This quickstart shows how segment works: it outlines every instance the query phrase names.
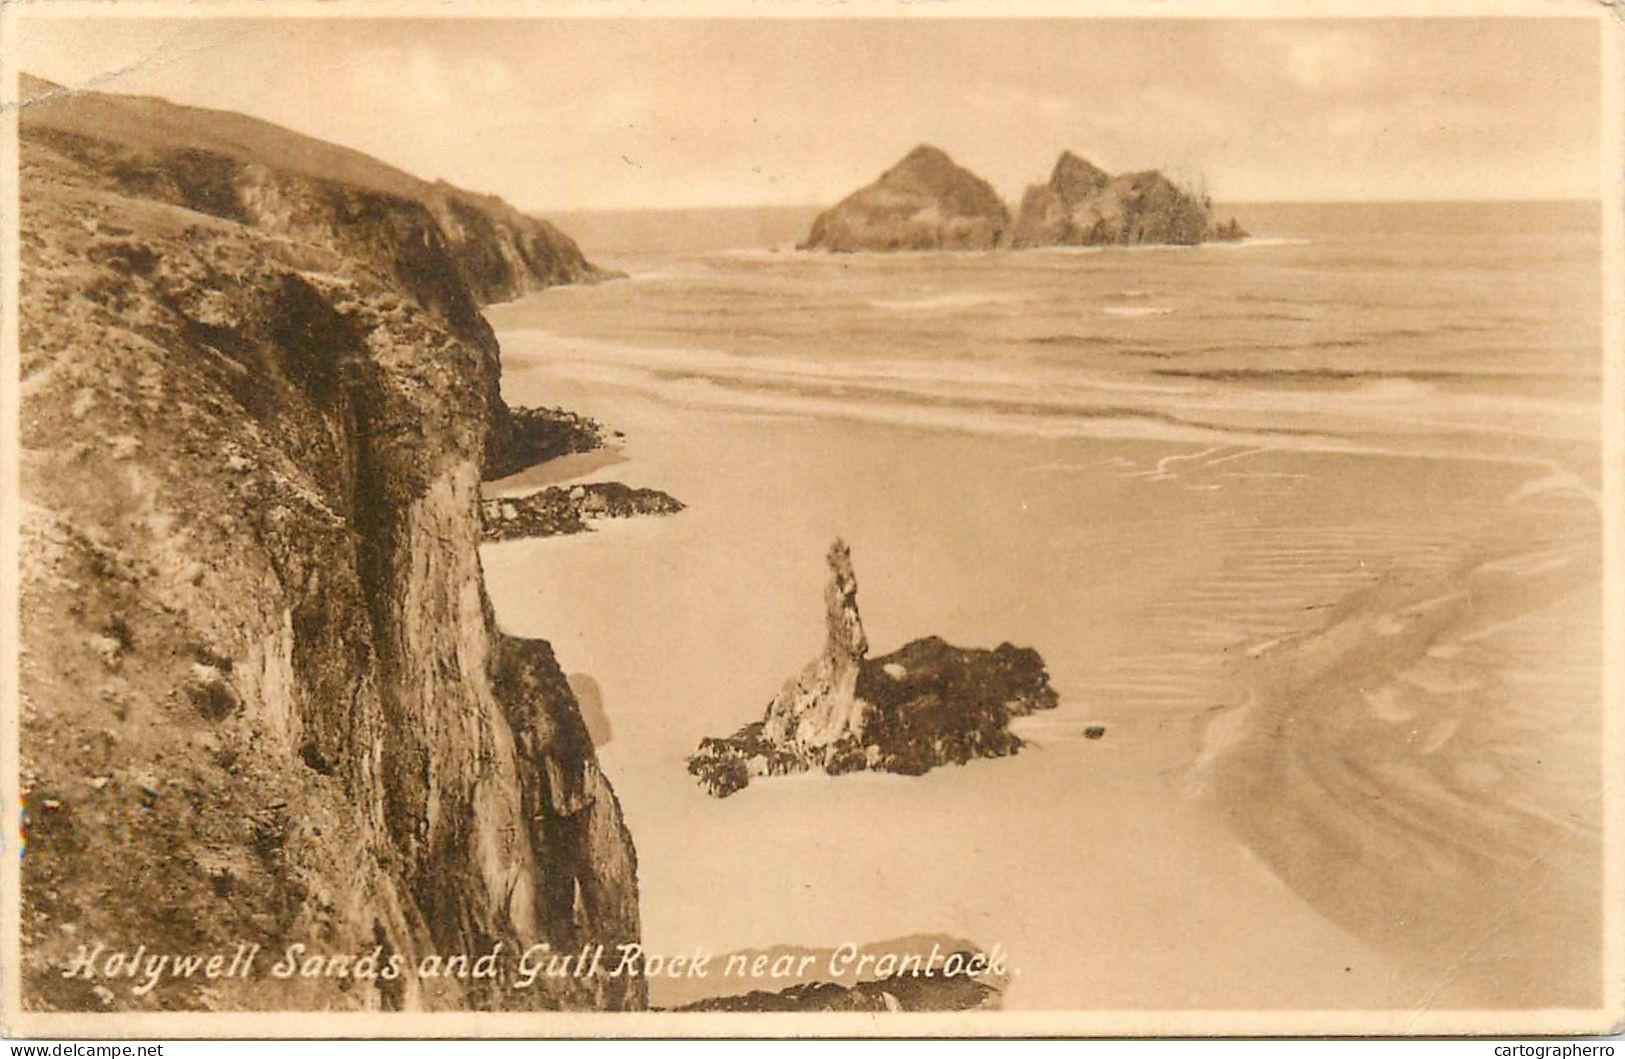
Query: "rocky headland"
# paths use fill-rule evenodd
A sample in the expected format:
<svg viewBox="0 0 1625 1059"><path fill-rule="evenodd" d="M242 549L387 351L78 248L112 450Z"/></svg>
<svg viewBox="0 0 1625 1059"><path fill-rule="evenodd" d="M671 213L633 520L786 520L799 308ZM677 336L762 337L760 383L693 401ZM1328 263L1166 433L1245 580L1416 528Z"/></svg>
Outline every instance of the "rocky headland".
<svg viewBox="0 0 1625 1059"><path fill-rule="evenodd" d="M940 149L922 144L877 180L819 215L801 248L833 251L958 250L1015 249L1063 245L1194 244L1212 240L1236 240L1247 236L1234 219L1215 226L1207 197L1182 188L1157 170L1112 175L1067 150L1058 159L1047 183L1029 187L1014 218L988 182L956 164Z"/></svg>
<svg viewBox="0 0 1625 1059"><path fill-rule="evenodd" d="M590 532L590 522L597 519L674 514L685 509L681 502L659 490L629 487L621 483L609 482L550 487L524 497L502 497L483 500L481 504L482 540L489 542Z"/></svg>
<svg viewBox="0 0 1625 1059"><path fill-rule="evenodd" d="M559 417L517 415L500 400L499 349L479 305L549 285L602 278L567 237L488 198L422 182L360 155L239 116L22 80L20 119L21 578L20 743L26 853L21 869L21 1001L26 1010L643 1008L642 979L569 978L522 990L455 975L272 977L262 969L290 946L416 964L423 956L631 943L640 937L635 851L571 690L547 642L507 637L496 628L479 566L481 476L561 443ZM230 955L243 942L262 946L260 974L166 980L146 992L135 979L63 976L83 949Z"/></svg>
<svg viewBox="0 0 1625 1059"><path fill-rule="evenodd" d="M1010 212L989 183L958 165L941 149L921 144L870 185L854 193L817 217L802 248L846 252L862 250L987 250L999 245L1010 223Z"/></svg>
<svg viewBox="0 0 1625 1059"><path fill-rule="evenodd" d="M687 767L707 793L723 798L747 786L752 778L821 769L833 775L866 769L917 775L944 764L1016 754L1023 742L1007 728L1010 718L1058 705L1042 659L1035 651L1005 643L992 650L955 647L934 636L914 641L890 654L871 659L856 600L857 584L847 544L837 539L827 555L831 575L825 591L826 639L825 649L781 689L762 718L725 738L703 738Z"/></svg>

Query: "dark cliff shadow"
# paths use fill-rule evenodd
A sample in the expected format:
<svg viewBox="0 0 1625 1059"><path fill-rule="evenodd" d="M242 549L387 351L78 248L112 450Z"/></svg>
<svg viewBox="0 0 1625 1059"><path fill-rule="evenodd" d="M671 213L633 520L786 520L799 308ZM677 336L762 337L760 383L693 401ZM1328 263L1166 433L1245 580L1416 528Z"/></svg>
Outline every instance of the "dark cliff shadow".
<svg viewBox="0 0 1625 1059"><path fill-rule="evenodd" d="M609 718L603 707L602 690L594 678L586 673L568 673L565 679L578 701L581 714L594 747L601 748L611 741L613 734Z"/></svg>

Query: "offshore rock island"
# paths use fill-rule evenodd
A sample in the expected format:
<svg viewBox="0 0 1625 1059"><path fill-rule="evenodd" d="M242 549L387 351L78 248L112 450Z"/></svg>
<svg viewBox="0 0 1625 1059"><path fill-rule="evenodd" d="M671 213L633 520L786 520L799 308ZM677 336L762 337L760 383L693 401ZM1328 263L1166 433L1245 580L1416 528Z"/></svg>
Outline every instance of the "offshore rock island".
<svg viewBox="0 0 1625 1059"><path fill-rule="evenodd" d="M1212 206L1206 196L1182 188L1157 170L1112 175L1067 150L1061 154L1047 183L1029 187L1014 218L988 182L958 165L941 149L921 144L873 183L820 214L800 249L834 251L965 250L1018 249L1052 246L1090 246L1150 244L1193 245L1212 240L1238 240L1247 235L1233 219L1215 226L1211 219Z"/></svg>
<svg viewBox="0 0 1625 1059"><path fill-rule="evenodd" d="M1010 213L989 183L955 163L944 151L926 144L914 149L874 183L850 195L815 219L810 235L801 248L840 251L873 250L988 250L1000 245L1010 224Z"/></svg>
<svg viewBox="0 0 1625 1059"><path fill-rule="evenodd" d="M993 650L957 648L934 636L914 641L889 655L868 659L868 644L856 603L857 584L847 544L837 539L826 556L831 573L825 592L826 648L780 690L763 717L725 738L703 738L687 767L707 793L723 798L747 786L752 778L821 769L833 776L864 769L917 776L940 765L1015 754L1024 743L1008 729L1009 719L1059 704L1039 653L1005 643Z"/></svg>
<svg viewBox="0 0 1625 1059"><path fill-rule="evenodd" d="M1149 244L1192 245L1211 240L1233 240L1246 236L1233 219L1215 228L1210 221L1211 205L1204 197L1185 191L1157 170L1112 175L1067 150L1058 159L1047 184L1031 186L1025 194L1008 244L1015 248L1067 245L1126 245Z"/></svg>

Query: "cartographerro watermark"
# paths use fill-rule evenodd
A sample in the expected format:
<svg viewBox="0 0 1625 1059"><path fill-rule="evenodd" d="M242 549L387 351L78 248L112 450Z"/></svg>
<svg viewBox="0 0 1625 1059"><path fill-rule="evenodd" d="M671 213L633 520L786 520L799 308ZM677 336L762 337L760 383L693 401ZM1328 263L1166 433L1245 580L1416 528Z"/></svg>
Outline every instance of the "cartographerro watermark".
<svg viewBox="0 0 1625 1059"><path fill-rule="evenodd" d="M289 944L278 953L267 953L260 944L239 943L232 950L182 954L153 951L143 944L133 949L111 949L104 943L82 945L60 973L65 978L128 981L135 995L147 994L167 981L269 978L275 979L396 980L404 977L508 981L516 989L530 988L542 981L565 978L626 977L687 979L722 978L788 980L859 978L887 978L899 975L932 978L1004 976L1009 973L1009 954L997 943L987 953L932 946L930 951L891 952L871 950L849 942L824 952L763 953L716 955L701 947L684 955L655 954L634 943L616 945L590 944L571 952L558 952L545 942L511 953L501 943L482 953L428 954L414 961L380 946L357 953L319 952L302 943Z"/></svg>

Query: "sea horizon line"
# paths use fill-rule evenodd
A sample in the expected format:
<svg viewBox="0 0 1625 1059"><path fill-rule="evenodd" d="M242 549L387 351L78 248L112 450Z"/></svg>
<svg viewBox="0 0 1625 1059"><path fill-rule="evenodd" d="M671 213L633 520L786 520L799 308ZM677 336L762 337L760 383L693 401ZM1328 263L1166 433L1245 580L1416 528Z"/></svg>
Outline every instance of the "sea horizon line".
<svg viewBox="0 0 1625 1059"><path fill-rule="evenodd" d="M1240 199L1214 198L1214 208L1277 206L1378 206L1389 205L1434 206L1583 204L1602 205L1601 196L1577 197L1551 196L1547 197L1480 198L1370 198ZM664 205L614 205L521 207L522 212L537 217L567 214L689 213L725 211L796 210L820 211L829 208L834 203L731 203L727 204Z"/></svg>

